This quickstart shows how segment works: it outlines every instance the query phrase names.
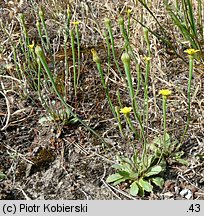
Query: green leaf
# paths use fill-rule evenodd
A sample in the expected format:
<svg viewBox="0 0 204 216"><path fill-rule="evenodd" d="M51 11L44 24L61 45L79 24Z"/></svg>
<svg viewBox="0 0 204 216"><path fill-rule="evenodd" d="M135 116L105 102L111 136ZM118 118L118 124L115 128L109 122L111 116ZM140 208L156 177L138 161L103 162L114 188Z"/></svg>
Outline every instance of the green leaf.
<svg viewBox="0 0 204 216"><path fill-rule="evenodd" d="M124 177L122 176L118 173L116 173L111 175L107 178L106 182L109 183L116 181Z"/></svg>
<svg viewBox="0 0 204 216"><path fill-rule="evenodd" d="M153 183L161 188L162 188L164 183L164 179L160 177L156 177L150 180L153 182Z"/></svg>
<svg viewBox="0 0 204 216"><path fill-rule="evenodd" d="M137 150L133 155L132 158L132 162L133 160L134 165L137 165L139 161L138 154Z"/></svg>
<svg viewBox="0 0 204 216"><path fill-rule="evenodd" d="M52 121L55 119L51 116L45 116L47 117L43 116L45 117L41 117L38 122L40 123L38 124L41 124L43 126L49 126L51 121Z"/></svg>
<svg viewBox="0 0 204 216"><path fill-rule="evenodd" d="M188 162L184 159L178 158L174 159L181 164L186 165L184 166L188 166Z"/></svg>
<svg viewBox="0 0 204 216"><path fill-rule="evenodd" d="M124 177L120 179L115 181L113 184L114 186L119 184L120 183L125 181L129 179L129 178Z"/></svg>
<svg viewBox="0 0 204 216"><path fill-rule="evenodd" d="M122 162L129 165L130 166L134 165L133 164L133 162L128 158L125 157L121 159L121 163Z"/></svg>
<svg viewBox="0 0 204 216"><path fill-rule="evenodd" d="M131 179L137 179L138 177L138 173L134 172L130 172L129 177Z"/></svg>
<svg viewBox="0 0 204 216"><path fill-rule="evenodd" d="M139 187L139 191L138 195L141 197L143 197L145 195L144 190L140 185Z"/></svg>
<svg viewBox="0 0 204 216"><path fill-rule="evenodd" d="M154 154L150 156L148 156L148 161L146 162L148 162L147 166L150 167L152 163L153 163L155 159L155 155Z"/></svg>
<svg viewBox="0 0 204 216"><path fill-rule="evenodd" d="M112 168L119 170L123 170L124 169L123 165L119 164L116 164L112 165Z"/></svg>
<svg viewBox="0 0 204 216"><path fill-rule="evenodd" d="M68 122L66 123L69 124L75 124L79 121L78 120L77 118L70 118L72 119L67 118ZM68 120L68 119L69 119L70 120Z"/></svg>
<svg viewBox="0 0 204 216"><path fill-rule="evenodd" d="M122 163L123 169L124 170L128 172L130 172L132 169L131 165L127 163Z"/></svg>
<svg viewBox="0 0 204 216"><path fill-rule="evenodd" d="M157 147L161 147L162 143L162 140L160 136L158 137L156 137L153 141L154 147ZM155 145L156 145L157 146L155 146Z"/></svg>
<svg viewBox="0 0 204 216"><path fill-rule="evenodd" d="M167 132L165 138L165 143L168 149L169 149L170 145L171 145L170 136Z"/></svg>
<svg viewBox="0 0 204 216"><path fill-rule="evenodd" d="M138 184L135 182L133 182L130 186L130 193L132 196L136 196L138 194L139 190Z"/></svg>
<svg viewBox="0 0 204 216"><path fill-rule="evenodd" d="M129 172L123 171L119 171L118 173L123 177L129 178L128 177L130 176Z"/></svg>
<svg viewBox="0 0 204 216"><path fill-rule="evenodd" d="M5 179L6 177L6 175L4 173L0 172L0 181Z"/></svg>
<svg viewBox="0 0 204 216"><path fill-rule="evenodd" d="M142 179L139 180L139 184L145 191L149 192L152 192L153 186L148 182Z"/></svg>
<svg viewBox="0 0 204 216"><path fill-rule="evenodd" d="M148 176L156 175L162 171L162 167L158 165L154 165L156 166L151 167L147 172L145 175L145 177L150 177Z"/></svg>

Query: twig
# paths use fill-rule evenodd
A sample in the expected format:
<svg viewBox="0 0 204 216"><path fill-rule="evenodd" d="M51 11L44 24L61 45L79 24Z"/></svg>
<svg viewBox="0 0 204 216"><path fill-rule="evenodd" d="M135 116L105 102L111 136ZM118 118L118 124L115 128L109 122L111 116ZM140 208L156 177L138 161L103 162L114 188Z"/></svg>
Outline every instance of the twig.
<svg viewBox="0 0 204 216"><path fill-rule="evenodd" d="M5 130L7 128L10 118L11 113L10 112L10 104L8 99L5 94L1 91L0 92L4 97L6 101L7 109L7 117L5 125L1 128L1 131Z"/></svg>

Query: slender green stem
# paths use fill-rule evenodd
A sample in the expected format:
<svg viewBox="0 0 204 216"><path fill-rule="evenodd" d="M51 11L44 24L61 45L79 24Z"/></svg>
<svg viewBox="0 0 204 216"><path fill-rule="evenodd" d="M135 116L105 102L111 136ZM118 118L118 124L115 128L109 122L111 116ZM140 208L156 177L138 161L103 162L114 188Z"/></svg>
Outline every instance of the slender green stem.
<svg viewBox="0 0 204 216"><path fill-rule="evenodd" d="M119 90L117 90L116 93L118 100L118 102L121 109L122 107L122 105L121 98Z"/></svg>
<svg viewBox="0 0 204 216"><path fill-rule="evenodd" d="M125 115L126 120L130 128L137 138L139 138L140 137L138 133L133 125L132 121L130 120L130 116L129 115Z"/></svg>
<svg viewBox="0 0 204 216"><path fill-rule="evenodd" d="M187 91L188 99L188 108L187 121L185 129L182 137L181 142L183 142L183 140L188 130L190 122L191 114L191 83L193 75L193 67L194 63L193 59L194 61L194 57L193 55L189 55L189 72L188 87L188 93Z"/></svg>
<svg viewBox="0 0 204 216"><path fill-rule="evenodd" d="M109 39L106 33L107 32L104 32L105 40L106 40L107 50L107 56L108 60L107 58L108 64L108 77L110 73L110 54L111 56L110 51L111 47L110 49L110 44Z"/></svg>
<svg viewBox="0 0 204 216"><path fill-rule="evenodd" d="M131 9L128 9L127 13L128 21L127 27L128 31L127 29L127 35L129 39L130 36L130 23L131 13Z"/></svg>
<svg viewBox="0 0 204 216"><path fill-rule="evenodd" d="M64 58L65 62L65 86L64 90L65 92L64 97L66 102L68 95L68 87L69 71L69 64L68 59L67 46L67 42L69 37L69 33L70 23L71 16L70 11L68 6L67 13L67 18L65 26L64 39L64 52L65 60Z"/></svg>
<svg viewBox="0 0 204 216"><path fill-rule="evenodd" d="M39 58L37 58L38 68L38 93L39 99L42 105L42 103L43 103L41 95L41 90L40 92L41 88L40 90L40 84L41 78L40 80L41 76L41 73L42 69L41 64Z"/></svg>
<svg viewBox="0 0 204 216"><path fill-rule="evenodd" d="M139 124L142 136L144 140L146 140L144 132L144 129L142 124L141 117L138 110L139 110L134 94L134 90L132 82L132 77L130 71L130 58L128 54L129 53L123 53L121 58L124 65L124 67L128 83L129 94L132 102L132 106L135 118L136 118Z"/></svg>
<svg viewBox="0 0 204 216"><path fill-rule="evenodd" d="M41 42L41 44L42 44L44 49L47 49L46 44L43 38L41 27L39 20L38 22L37 20L36 25L38 32Z"/></svg>
<svg viewBox="0 0 204 216"><path fill-rule="evenodd" d="M100 58L97 53L95 49L91 49L91 50L93 57L93 61L96 62L97 68L99 72L102 84L105 91L106 97L108 101L110 108L115 118L117 117L114 106L113 105L109 94L109 90L106 84L103 72L100 61Z"/></svg>
<svg viewBox="0 0 204 216"><path fill-rule="evenodd" d="M124 39L125 39L125 43L126 51L129 49L134 60L136 65L138 64L137 58L136 57L133 51L133 49L130 43L127 31L126 31L124 23L124 20L121 16L118 21L119 25L120 25L120 29Z"/></svg>
<svg viewBox="0 0 204 216"><path fill-rule="evenodd" d="M146 69L145 78L144 93L144 113L145 111L144 119L147 127L148 125L148 83L149 79L150 67L150 58L147 57L146 60Z"/></svg>
<svg viewBox="0 0 204 216"><path fill-rule="evenodd" d="M65 78L64 83L65 81L64 96L65 100L67 100L68 92L68 88L66 87L68 87L69 71L69 65L68 61L67 46L68 36L66 32L65 31L64 38L64 54L65 70Z"/></svg>
<svg viewBox="0 0 204 216"><path fill-rule="evenodd" d="M42 9L40 9L39 12L39 16L42 23L43 29L45 34L47 46L46 48L49 53L51 54L51 47L49 38L47 28L45 21L44 13Z"/></svg>
<svg viewBox="0 0 204 216"><path fill-rule="evenodd" d="M165 153L167 152L166 139L166 112L167 106L166 108L167 97L165 96L163 96L163 130L164 130L163 134L164 132L163 137L163 149Z"/></svg>
<svg viewBox="0 0 204 216"><path fill-rule="evenodd" d="M118 62L116 56L115 48L115 44L113 35L111 25L111 23L109 19L105 19L105 24L108 31L111 42L112 48L112 52L115 64L120 75L122 78L122 73Z"/></svg>
<svg viewBox="0 0 204 216"><path fill-rule="evenodd" d="M23 14L18 15L20 16L20 20L22 28L22 31L24 35L24 38L25 42L24 40L25 44L24 42L25 48L26 51L28 46L29 46L30 42L27 31L25 24L25 18Z"/></svg>
<svg viewBox="0 0 204 216"><path fill-rule="evenodd" d="M148 129L148 85L150 70L151 64L150 59L151 61L151 53L150 46L150 42L148 34L148 30L146 27L144 30L144 35L145 41L147 45L148 57L145 57L146 67L145 79L144 92L144 98L145 104L144 102L145 108L144 107L145 116L144 114L145 118L144 119L147 127Z"/></svg>
<svg viewBox="0 0 204 216"><path fill-rule="evenodd" d="M141 79L142 75L141 77L141 69L140 64L138 64L136 65L137 77L137 87L135 95L136 97L138 94L140 89Z"/></svg>
<svg viewBox="0 0 204 216"><path fill-rule="evenodd" d="M116 116L115 110L110 97L108 88L107 87L104 77L102 68L100 63L95 63L97 64L97 68L100 74L100 76L104 90L105 90L106 97L108 101L109 105L114 116L115 118Z"/></svg>
<svg viewBox="0 0 204 216"><path fill-rule="evenodd" d="M76 84L78 87L79 77L80 79L80 74L81 66L80 68L81 64L81 60L80 57L81 59L80 46L80 40L79 33L78 24L74 25L76 26L75 29L77 42L77 46L78 58L78 71Z"/></svg>
<svg viewBox="0 0 204 216"><path fill-rule="evenodd" d="M122 127L120 115L119 109L120 110L118 107L115 107L115 111L116 113L117 119L119 130L121 134L121 135L124 139L124 133Z"/></svg>
<svg viewBox="0 0 204 216"><path fill-rule="evenodd" d="M202 39L204 40L204 29L202 21L203 19L203 15L204 3L202 6L202 0L198 0L198 24L199 26Z"/></svg>
<svg viewBox="0 0 204 216"><path fill-rule="evenodd" d="M70 30L71 43L72 51L73 64L73 68L74 74L73 73L74 79L74 94L76 98L77 92L77 79L76 64L76 60L75 51L74 36L73 30Z"/></svg>
<svg viewBox="0 0 204 216"><path fill-rule="evenodd" d="M19 81L20 80L22 79L22 76L20 72L18 60L17 55L17 50L15 45L12 45L13 49L13 57L16 69Z"/></svg>
<svg viewBox="0 0 204 216"><path fill-rule="evenodd" d="M149 30L146 28L144 28L144 38L147 45L148 56L150 59L151 55L150 45L149 34Z"/></svg>

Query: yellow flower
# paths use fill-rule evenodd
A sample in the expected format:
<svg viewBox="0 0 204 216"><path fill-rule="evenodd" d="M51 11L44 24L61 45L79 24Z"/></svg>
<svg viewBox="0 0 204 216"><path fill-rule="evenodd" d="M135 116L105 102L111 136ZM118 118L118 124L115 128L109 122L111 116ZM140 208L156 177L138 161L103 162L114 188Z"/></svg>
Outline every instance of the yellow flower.
<svg viewBox="0 0 204 216"><path fill-rule="evenodd" d="M132 109L132 107L125 107L121 109L120 108L120 113L124 114L125 115L129 115Z"/></svg>
<svg viewBox="0 0 204 216"><path fill-rule="evenodd" d="M169 97L167 96L171 95L172 91L167 89L163 89L159 91L159 94L163 95L165 97Z"/></svg>
<svg viewBox="0 0 204 216"><path fill-rule="evenodd" d="M71 23L74 25L79 25L80 23L80 21L75 21Z"/></svg>
<svg viewBox="0 0 204 216"><path fill-rule="evenodd" d="M145 56L144 59L146 63L150 61L151 59L151 57L149 57Z"/></svg>
<svg viewBox="0 0 204 216"><path fill-rule="evenodd" d="M198 52L200 51L198 50L196 50L191 48L184 51L184 52L188 54L189 55L193 55Z"/></svg>
<svg viewBox="0 0 204 216"><path fill-rule="evenodd" d="M31 42L33 43L27 46L32 50L34 47L34 41Z"/></svg>

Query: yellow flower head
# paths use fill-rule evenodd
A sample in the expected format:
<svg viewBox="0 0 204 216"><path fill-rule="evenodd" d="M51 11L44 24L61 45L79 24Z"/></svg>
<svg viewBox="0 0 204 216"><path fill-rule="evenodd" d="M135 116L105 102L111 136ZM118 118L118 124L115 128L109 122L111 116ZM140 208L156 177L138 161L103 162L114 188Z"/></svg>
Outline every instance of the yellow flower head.
<svg viewBox="0 0 204 216"><path fill-rule="evenodd" d="M144 60L146 63L150 61L151 59L151 57L146 56L145 55Z"/></svg>
<svg viewBox="0 0 204 216"><path fill-rule="evenodd" d="M184 52L188 54L189 55L193 55L198 52L200 51L198 50L196 50L191 48L184 51Z"/></svg>
<svg viewBox="0 0 204 216"><path fill-rule="evenodd" d="M28 45L28 49L29 48L32 50L34 47L34 41L32 41L32 44Z"/></svg>
<svg viewBox="0 0 204 216"><path fill-rule="evenodd" d="M79 25L80 23L80 21L75 21L71 23L74 25Z"/></svg>
<svg viewBox="0 0 204 216"><path fill-rule="evenodd" d="M160 94L165 97L169 97L167 96L171 95L172 91L167 89L163 89L159 91L159 95Z"/></svg>
<svg viewBox="0 0 204 216"><path fill-rule="evenodd" d="M132 109L132 107L125 107L121 109L120 108L120 113L124 114L125 115L129 115Z"/></svg>

